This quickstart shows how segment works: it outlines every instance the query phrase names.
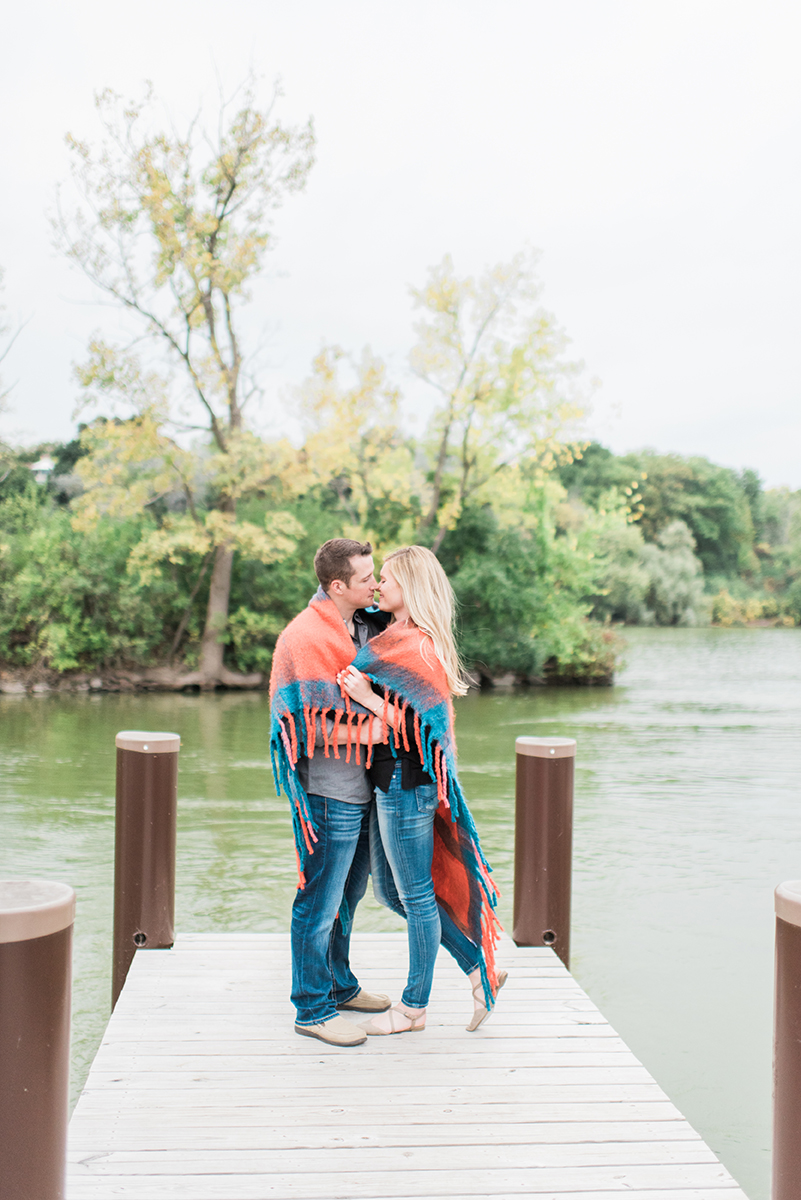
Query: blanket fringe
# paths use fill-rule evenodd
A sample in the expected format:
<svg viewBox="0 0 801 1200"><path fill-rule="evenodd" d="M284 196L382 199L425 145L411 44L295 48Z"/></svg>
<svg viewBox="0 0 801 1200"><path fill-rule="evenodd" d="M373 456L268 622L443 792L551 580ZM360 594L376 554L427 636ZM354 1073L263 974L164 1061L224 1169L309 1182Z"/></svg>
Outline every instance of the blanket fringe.
<svg viewBox="0 0 801 1200"><path fill-rule="evenodd" d="M367 716L366 712L357 714L356 730L354 739L355 751L355 760L357 765L361 765L360 751L361 747L361 732L362 726Z"/></svg>
<svg viewBox="0 0 801 1200"><path fill-rule="evenodd" d="M298 747L296 730L294 718L291 712L287 712L286 714L290 729L291 753L291 760L293 767L297 762L297 751Z"/></svg>
<svg viewBox="0 0 801 1200"><path fill-rule="evenodd" d="M368 735L368 739L366 747L366 759L365 766L368 771L372 763L373 743L373 717L369 716Z"/></svg>
<svg viewBox="0 0 801 1200"><path fill-rule="evenodd" d="M318 838L305 793L296 774L298 759L298 722L302 721L308 758L315 754L316 720L321 719L323 750L326 757L340 757L339 730L345 718L345 761L361 763L361 736L365 719L369 722L364 761L368 768L372 763L374 746L373 719L368 713L356 711L345 695L343 708L309 704L294 712L287 710L275 720L271 742L271 758L277 792L284 791L291 801L296 856L300 889L306 886L305 864ZM413 739L425 771L435 783L442 815L448 811L451 823L458 823L470 849L463 858L463 867L476 882L481 897L479 923L472 938L479 937L481 981L487 1008L493 1007L497 990L497 970L495 964L495 948L501 928L495 912L500 893L491 877L491 868L481 848L476 828L457 778L451 750L446 751L433 726L414 709ZM381 741L389 746L394 757L411 748L411 739L406 727L406 715L411 703L406 696L385 685L381 715ZM333 714L333 730L328 733L329 714Z"/></svg>

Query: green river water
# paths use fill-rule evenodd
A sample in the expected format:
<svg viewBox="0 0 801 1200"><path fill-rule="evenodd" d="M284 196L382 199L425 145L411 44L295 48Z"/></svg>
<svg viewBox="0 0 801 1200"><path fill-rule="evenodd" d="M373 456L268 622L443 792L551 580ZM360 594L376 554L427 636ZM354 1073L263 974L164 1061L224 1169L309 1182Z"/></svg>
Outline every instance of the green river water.
<svg viewBox="0 0 801 1200"><path fill-rule="evenodd" d="M801 877L801 630L629 630L627 666L612 689L545 689L469 696L456 704L462 780L501 891L501 920L511 927L515 737L525 733L575 736L578 740L574 848L573 973L617 1030L754 1200L768 1200L769 1176L773 942L773 888L779 881ZM288 811L275 796L269 771L267 698L262 694L0 697L0 876L61 879L76 888L72 1098L78 1095L109 1015L115 732L127 728L175 731L181 735L176 923L179 930L287 930L296 877ZM357 929L398 929L400 922L370 899L358 909Z"/></svg>

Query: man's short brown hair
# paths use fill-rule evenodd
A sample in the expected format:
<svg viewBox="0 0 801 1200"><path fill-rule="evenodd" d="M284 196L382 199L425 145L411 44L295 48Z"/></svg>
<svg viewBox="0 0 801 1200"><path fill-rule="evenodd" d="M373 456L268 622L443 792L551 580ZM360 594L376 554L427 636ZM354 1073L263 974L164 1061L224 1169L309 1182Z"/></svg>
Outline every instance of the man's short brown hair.
<svg viewBox="0 0 801 1200"><path fill-rule="evenodd" d="M339 580L348 587L355 571L352 561L353 557L363 557L372 555L373 549L371 542L361 542L346 538L335 538L324 543L315 554L314 569L321 586L326 592L334 580Z"/></svg>

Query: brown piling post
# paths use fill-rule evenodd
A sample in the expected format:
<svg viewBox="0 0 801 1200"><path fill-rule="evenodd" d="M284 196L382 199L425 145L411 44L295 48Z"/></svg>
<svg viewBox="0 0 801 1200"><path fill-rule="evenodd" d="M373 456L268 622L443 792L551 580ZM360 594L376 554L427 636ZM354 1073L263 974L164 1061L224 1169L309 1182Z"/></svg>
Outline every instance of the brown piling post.
<svg viewBox="0 0 801 1200"><path fill-rule="evenodd" d="M116 1005L136 950L168 948L174 943L174 910L177 795L177 765L180 739L177 734L161 732L123 731L116 735L117 759L116 794L114 933L113 940L112 1007Z"/></svg>
<svg viewBox="0 0 801 1200"><path fill-rule="evenodd" d="M0 881L0 1197L5 1200L63 1200L65 1188L71 993L72 934L75 910L75 892L65 884L35 880Z"/></svg>
<svg viewBox="0 0 801 1200"><path fill-rule="evenodd" d="M773 1135L772 1200L797 1200L801 1192L801 1138L798 1133L801 1120L801 880L782 883L775 890L776 933L775 954L775 969Z"/></svg>
<svg viewBox="0 0 801 1200"><path fill-rule="evenodd" d="M516 741L516 792L513 939L518 946L552 946L565 965L569 966L572 863L573 788L576 741L570 738L518 737Z"/></svg>

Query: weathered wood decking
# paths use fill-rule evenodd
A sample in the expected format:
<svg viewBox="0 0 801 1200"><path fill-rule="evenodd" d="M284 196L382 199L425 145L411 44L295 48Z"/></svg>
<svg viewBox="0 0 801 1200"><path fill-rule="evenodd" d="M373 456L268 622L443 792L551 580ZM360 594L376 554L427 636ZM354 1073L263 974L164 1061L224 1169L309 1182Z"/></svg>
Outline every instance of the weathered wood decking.
<svg viewBox="0 0 801 1200"><path fill-rule="evenodd" d="M602 1200L602 1193L642 1200L746 1200L737 1185L548 949L517 949L506 940L498 956L511 972L494 1016L474 1035L463 1030L471 1008L466 980L441 951L425 1033L370 1039L355 1049L337 1050L294 1034L289 992L289 948L286 934L182 935L173 950L138 953L71 1122L68 1200L167 1200L355 1200L548 1196L564 1200ZM406 938L403 933L354 936L352 960L363 986L399 997L406 968Z"/></svg>

